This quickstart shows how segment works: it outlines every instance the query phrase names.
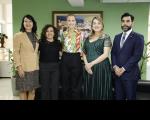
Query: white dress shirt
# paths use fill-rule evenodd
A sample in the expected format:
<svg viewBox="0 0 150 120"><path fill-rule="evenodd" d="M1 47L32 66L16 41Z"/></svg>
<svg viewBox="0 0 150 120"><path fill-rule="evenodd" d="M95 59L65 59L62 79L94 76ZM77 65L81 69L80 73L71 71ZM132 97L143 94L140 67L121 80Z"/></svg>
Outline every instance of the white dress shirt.
<svg viewBox="0 0 150 120"><path fill-rule="evenodd" d="M125 42L127 38L132 31L132 27L130 30L126 32L125 41L123 42ZM120 42L121 42L122 39L125 32L123 32L122 35Z"/></svg>

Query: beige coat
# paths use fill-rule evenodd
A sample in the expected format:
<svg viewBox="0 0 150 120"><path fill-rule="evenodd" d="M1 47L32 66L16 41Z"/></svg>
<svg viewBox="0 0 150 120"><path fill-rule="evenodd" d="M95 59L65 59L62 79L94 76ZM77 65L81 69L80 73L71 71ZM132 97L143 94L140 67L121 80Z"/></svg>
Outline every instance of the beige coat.
<svg viewBox="0 0 150 120"><path fill-rule="evenodd" d="M36 45L35 51L33 47L33 46L26 33L24 32L18 32L20 33L16 33L14 37L13 44L14 53L13 51L14 62L16 67L21 65L24 71L28 72L32 71L40 69L39 68L39 64L38 49L39 45L37 42Z"/></svg>

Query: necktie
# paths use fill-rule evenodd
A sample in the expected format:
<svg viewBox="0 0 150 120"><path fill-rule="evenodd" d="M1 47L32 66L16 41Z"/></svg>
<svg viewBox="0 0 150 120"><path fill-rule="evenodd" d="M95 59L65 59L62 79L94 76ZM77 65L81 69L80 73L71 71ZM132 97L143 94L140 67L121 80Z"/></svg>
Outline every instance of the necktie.
<svg viewBox="0 0 150 120"><path fill-rule="evenodd" d="M126 35L126 33L123 33L123 36L120 42L120 48L122 48L124 44Z"/></svg>

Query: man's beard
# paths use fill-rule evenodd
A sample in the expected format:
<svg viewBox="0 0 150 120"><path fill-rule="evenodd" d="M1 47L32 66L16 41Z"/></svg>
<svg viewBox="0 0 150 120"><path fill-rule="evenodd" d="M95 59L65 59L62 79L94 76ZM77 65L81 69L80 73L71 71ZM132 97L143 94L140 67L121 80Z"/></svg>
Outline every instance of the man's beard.
<svg viewBox="0 0 150 120"><path fill-rule="evenodd" d="M122 26L121 27L124 32L130 31L129 30L133 27L129 26L125 26L127 28L124 28L124 26Z"/></svg>

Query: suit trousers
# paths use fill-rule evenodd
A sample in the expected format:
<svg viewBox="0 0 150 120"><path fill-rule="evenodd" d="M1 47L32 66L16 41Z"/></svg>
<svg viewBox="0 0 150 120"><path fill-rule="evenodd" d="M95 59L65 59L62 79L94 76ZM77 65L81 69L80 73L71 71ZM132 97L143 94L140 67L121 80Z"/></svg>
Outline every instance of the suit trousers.
<svg viewBox="0 0 150 120"><path fill-rule="evenodd" d="M80 54L81 53L65 53L64 51L62 58L61 68L62 84L62 95L63 99L72 99L70 100L80 99L81 95L82 81L82 72L83 72L81 59Z"/></svg>
<svg viewBox="0 0 150 120"><path fill-rule="evenodd" d="M58 98L59 81L60 77L59 79L60 74L59 76L60 73L59 68L59 63L40 63L40 72L39 70L40 78L41 89L40 92L41 90L41 95L40 95L42 100L57 100Z"/></svg>
<svg viewBox="0 0 150 120"><path fill-rule="evenodd" d="M116 100L136 100L136 92L137 84L137 80L126 80L119 78L115 80L115 96Z"/></svg>

